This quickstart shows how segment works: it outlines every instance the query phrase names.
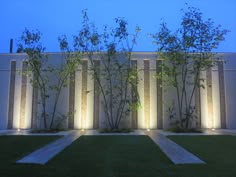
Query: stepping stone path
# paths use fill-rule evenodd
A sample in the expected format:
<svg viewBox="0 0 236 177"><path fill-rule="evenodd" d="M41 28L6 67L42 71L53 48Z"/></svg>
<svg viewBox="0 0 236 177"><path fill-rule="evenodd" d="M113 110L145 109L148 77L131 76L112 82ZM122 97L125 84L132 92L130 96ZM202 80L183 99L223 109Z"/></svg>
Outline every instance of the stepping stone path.
<svg viewBox="0 0 236 177"><path fill-rule="evenodd" d="M160 132L153 130L155 131L145 132L160 148L168 157L174 164L205 164L205 162L201 160L197 157L179 145L169 139L163 135L159 133Z"/></svg>
<svg viewBox="0 0 236 177"><path fill-rule="evenodd" d="M82 133L78 131L73 131L73 132L69 134L64 136L64 137L57 140L37 150L25 157L17 161L16 163L26 163L41 164L45 164L51 159L68 146L82 135Z"/></svg>
<svg viewBox="0 0 236 177"><path fill-rule="evenodd" d="M151 132L145 131L146 132L141 131L137 131L132 134L138 135L147 134L160 148L168 157L174 164L205 164L205 162L201 160L197 157L191 153L186 150L182 147L169 139L165 136L154 130L149 131ZM68 146L82 135L84 134L87 135L102 135L96 131L89 131L89 130L86 132L74 131L71 133L66 135L62 138L51 143L37 150L25 157L17 161L17 163L26 163L41 164L45 164L51 159L59 153ZM123 134L125 136L130 134ZM115 134L111 134L109 135L113 135Z"/></svg>

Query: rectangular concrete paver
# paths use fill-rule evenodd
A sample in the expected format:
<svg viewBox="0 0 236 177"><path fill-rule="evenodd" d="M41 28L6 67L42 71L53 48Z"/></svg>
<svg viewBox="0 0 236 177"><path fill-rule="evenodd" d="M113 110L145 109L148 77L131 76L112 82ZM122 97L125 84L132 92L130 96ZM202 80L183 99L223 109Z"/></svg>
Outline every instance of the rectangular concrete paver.
<svg viewBox="0 0 236 177"><path fill-rule="evenodd" d="M96 136L118 136L125 135L123 136L136 135L145 135L145 133L141 130L136 130L132 132L126 133L101 133L97 130L86 130L86 133L83 135Z"/></svg>
<svg viewBox="0 0 236 177"><path fill-rule="evenodd" d="M64 137L49 144L37 150L25 157L17 161L17 163L28 163L41 164L45 164L51 159L68 146L78 138L82 135L79 131L73 131L73 132L69 134L64 136Z"/></svg>
<svg viewBox="0 0 236 177"><path fill-rule="evenodd" d="M160 148L168 157L174 164L204 164L205 162L201 160L197 157L182 147L161 134L157 131L149 131L151 132L146 132L146 133Z"/></svg>

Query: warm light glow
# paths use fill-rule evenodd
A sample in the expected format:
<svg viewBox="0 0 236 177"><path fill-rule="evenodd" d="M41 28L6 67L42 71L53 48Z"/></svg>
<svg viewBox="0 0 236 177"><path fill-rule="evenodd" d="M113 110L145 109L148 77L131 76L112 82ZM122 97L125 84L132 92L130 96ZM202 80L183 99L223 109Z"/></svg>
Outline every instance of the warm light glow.
<svg viewBox="0 0 236 177"><path fill-rule="evenodd" d="M215 129L213 128L210 130L215 131Z"/></svg>
<svg viewBox="0 0 236 177"><path fill-rule="evenodd" d="M81 129L82 132L84 132L84 129Z"/></svg>
<svg viewBox="0 0 236 177"><path fill-rule="evenodd" d="M27 83L26 94L26 98L25 113L25 123L24 128L26 129L30 129L31 127L31 121L32 113L31 109L32 110L33 90L32 83L31 85L30 80L31 79L27 78Z"/></svg>
<svg viewBox="0 0 236 177"><path fill-rule="evenodd" d="M150 129L147 129L147 131L150 131Z"/></svg>

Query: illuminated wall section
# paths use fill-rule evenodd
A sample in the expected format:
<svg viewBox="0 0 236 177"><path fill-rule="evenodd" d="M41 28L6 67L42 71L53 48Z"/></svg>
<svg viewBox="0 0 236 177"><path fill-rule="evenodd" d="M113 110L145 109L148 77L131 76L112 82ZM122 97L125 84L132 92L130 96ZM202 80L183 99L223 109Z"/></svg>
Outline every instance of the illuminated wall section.
<svg viewBox="0 0 236 177"><path fill-rule="evenodd" d="M141 58L137 59L138 80L138 90L140 98L141 106L142 107L138 110L137 119L138 128L145 129L156 129L157 127L157 81L155 77L156 73L156 59L151 58L149 59L139 59Z"/></svg>
<svg viewBox="0 0 236 177"><path fill-rule="evenodd" d="M213 123L212 127L208 127L211 128L221 128L221 119L220 115L221 117L220 110L221 112L220 105L220 97L219 93L220 95L219 84L219 72L217 67L213 68L212 69L212 96L213 108L213 112L212 117L213 115Z"/></svg>
<svg viewBox="0 0 236 177"><path fill-rule="evenodd" d="M144 113L145 125L144 125L146 129L150 129L150 61L148 60L144 60L144 106L143 104L144 109Z"/></svg>
<svg viewBox="0 0 236 177"><path fill-rule="evenodd" d="M213 99L212 97L213 93L212 93L213 91L212 86L213 88L212 81L212 68L208 69L207 68L206 75L206 79L207 87L205 88L207 92L207 110L208 114L207 121L207 128L214 128L214 124L213 109Z"/></svg>
<svg viewBox="0 0 236 177"><path fill-rule="evenodd" d="M144 103L145 105L144 100L144 67L143 63L144 65L144 60L142 59L137 59L137 63L138 77L138 91L140 98L140 102L141 106L138 110L138 118L137 125L138 123L138 128L142 129L146 129L147 128L145 124L146 123L145 120Z"/></svg>
<svg viewBox="0 0 236 177"><path fill-rule="evenodd" d="M86 112L85 123L84 128L87 129L91 129L93 128L94 110L94 81L92 73L93 71L88 68L91 68L91 64L88 60L87 73L87 90L85 90L86 100L87 98L86 108Z"/></svg>
<svg viewBox="0 0 236 177"><path fill-rule="evenodd" d="M24 126L21 127L25 129L29 129L31 128L32 112L32 106L33 92L33 88L31 83L30 82L30 77L27 77L26 84L26 96L25 100L26 98L25 103L25 113Z"/></svg>
<svg viewBox="0 0 236 177"><path fill-rule="evenodd" d="M207 72L201 72L201 77L206 79L206 80L203 84L205 88L206 89L201 88L200 90L201 110L201 127L204 128L221 128L221 122L220 109L221 111L220 104L220 97L219 78L219 73L217 68L211 68L206 71Z"/></svg>
<svg viewBox="0 0 236 177"><path fill-rule="evenodd" d="M27 70L27 66L26 62L23 61L22 66L22 70L23 74L22 72L21 85L21 94L20 109L20 126L19 128L23 129L25 128L25 124L26 118L25 120L26 106L26 100L27 84L27 76L23 73Z"/></svg>
<svg viewBox="0 0 236 177"><path fill-rule="evenodd" d="M90 65L89 61L85 59L81 61L81 64L75 74L75 104L74 127L77 129L91 129L93 128L94 116L94 81L90 72L93 72L87 69L91 66Z"/></svg>
<svg viewBox="0 0 236 177"><path fill-rule="evenodd" d="M20 113L21 97L21 87L22 75L17 72L15 82L15 86L14 103L14 109L13 118L14 116L13 123L13 128L16 129L20 128ZM22 62L18 60L17 62L16 60L16 65L17 71L21 70L22 68Z"/></svg>
<svg viewBox="0 0 236 177"><path fill-rule="evenodd" d="M148 79L150 79L149 83L150 81L150 123L149 128L152 129L156 129L157 127L157 80L155 76L156 76L156 59L150 59L150 78Z"/></svg>
<svg viewBox="0 0 236 177"><path fill-rule="evenodd" d="M32 87L30 82L30 78L29 78L25 75L21 74L21 71L27 69L27 64L20 60L19 60L15 63L17 63L17 69L18 71L15 78L15 91L14 95L13 120L13 124L12 128L17 129L30 129L31 127L31 123L32 103Z"/></svg>
<svg viewBox="0 0 236 177"><path fill-rule="evenodd" d="M82 62L81 60L82 70L82 88L81 93L82 91L81 96L81 113L80 128L85 129L86 127L87 110L87 86L88 76L87 78L88 74L88 62L87 60L83 60Z"/></svg>
<svg viewBox="0 0 236 177"><path fill-rule="evenodd" d="M81 109L82 99L81 101L82 93L82 67L83 66L79 65L77 71L75 73L75 101L74 106L75 110L74 119L74 128L76 129L80 129L81 127Z"/></svg>

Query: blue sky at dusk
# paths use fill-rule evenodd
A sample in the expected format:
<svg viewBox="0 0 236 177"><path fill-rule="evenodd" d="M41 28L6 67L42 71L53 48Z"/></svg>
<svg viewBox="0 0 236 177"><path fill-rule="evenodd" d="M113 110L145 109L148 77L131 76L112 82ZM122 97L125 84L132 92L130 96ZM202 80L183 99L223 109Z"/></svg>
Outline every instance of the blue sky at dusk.
<svg viewBox="0 0 236 177"><path fill-rule="evenodd" d="M0 32L0 53L9 53L9 42L10 38L14 38L14 44L26 26L29 29L39 29L43 34L43 44L48 52L55 52L59 51L59 45L57 39L59 35L66 34L69 38L80 29L82 19L81 12L83 9L87 9L90 20L96 24L100 28L106 24L110 26L114 26L114 18L119 17L125 17L129 25L129 31L133 32L137 23L142 30L138 40L138 44L134 50L137 51L155 51L155 47L152 43L152 39L148 38L148 33L153 33L157 32L162 19L166 22L171 29L174 30L178 28L180 23L182 13L181 13L180 9L185 7L185 3L195 7L200 8L204 18L212 18L216 24L221 24L226 29L230 30L231 32L227 34L226 39L219 47L218 52L236 52L236 0L0 0L0 19L1 23ZM14 51L16 50L16 46L14 46Z"/></svg>

